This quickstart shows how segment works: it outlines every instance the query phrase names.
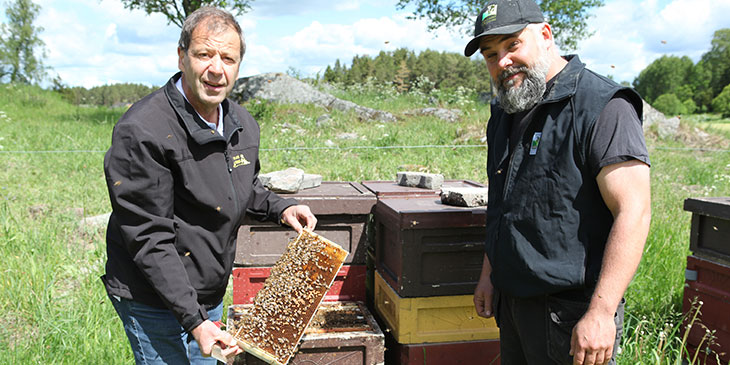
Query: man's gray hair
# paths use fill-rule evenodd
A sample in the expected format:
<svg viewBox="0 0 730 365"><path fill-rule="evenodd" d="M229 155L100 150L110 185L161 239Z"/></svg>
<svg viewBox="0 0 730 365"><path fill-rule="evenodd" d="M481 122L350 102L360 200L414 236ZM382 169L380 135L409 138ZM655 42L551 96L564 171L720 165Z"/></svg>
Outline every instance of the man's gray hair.
<svg viewBox="0 0 730 365"><path fill-rule="evenodd" d="M198 25L205 24L209 32L219 32L224 31L226 27L230 27L238 33L240 40L240 59L244 56L246 47L243 33L239 24L229 12L215 7L201 7L189 15L184 21L179 40L178 45L183 51L187 53L191 42L193 32Z"/></svg>

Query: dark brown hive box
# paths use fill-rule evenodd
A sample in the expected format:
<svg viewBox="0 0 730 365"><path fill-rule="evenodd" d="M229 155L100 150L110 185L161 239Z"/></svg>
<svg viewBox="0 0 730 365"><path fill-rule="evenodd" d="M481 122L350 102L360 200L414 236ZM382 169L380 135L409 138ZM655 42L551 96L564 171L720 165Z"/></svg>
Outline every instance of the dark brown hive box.
<svg viewBox="0 0 730 365"><path fill-rule="evenodd" d="M376 202L375 195L359 183L349 182L323 182L320 187L303 190L295 194L281 194L285 197L297 199L300 204L308 205L318 220L316 232L339 244L350 253L345 260L345 264L364 265L367 242L366 227L369 215ZM283 226L268 222L261 222L247 217L238 232L235 266L270 266L274 264L286 247L287 242L296 236L296 232L289 227Z"/></svg>
<svg viewBox="0 0 730 365"><path fill-rule="evenodd" d="M378 365L384 363L384 335L374 318L362 303L351 302L323 303L301 339L298 350L287 365L323 365L327 364L348 365ZM236 357L233 363L237 365L258 365L267 363L246 352ZM228 325L231 326L233 321L245 311L246 306L235 305L228 308Z"/></svg>
<svg viewBox="0 0 730 365"><path fill-rule="evenodd" d="M486 207L471 208L443 205L438 198L422 198L395 198L379 200L375 210L375 268L395 291L402 297L418 297L472 294L480 274L484 250L486 215Z"/></svg>
<svg viewBox="0 0 730 365"><path fill-rule="evenodd" d="M363 181L361 184L374 193L378 199L401 197L414 197L418 196L429 197L437 197L441 194L441 189L427 189L415 187L410 187L398 185L398 183L394 181ZM459 188L472 187L482 188L487 186L477 182L466 180L444 180L443 187Z"/></svg>
<svg viewBox="0 0 730 365"><path fill-rule="evenodd" d="M699 322L693 323L686 341L691 350L698 350L698 345L703 347L699 349L701 354L707 355L710 349L710 356L706 356L708 364L717 364L714 360L715 354L723 354L719 356L722 364L730 363L730 266L693 256L689 256L687 260L686 278L683 302L683 313L695 312L691 308L694 300L696 306L701 300L700 313L697 318ZM715 340L711 341L704 337L708 331L714 331ZM705 356L699 355L699 359L704 360Z"/></svg>
<svg viewBox="0 0 730 365"><path fill-rule="evenodd" d="M692 212L692 218L690 238L690 248L695 256L706 258L715 261L720 261L726 264L730 264L730 197L709 197L707 198L694 198L686 199L684 203L684 209L688 211Z"/></svg>

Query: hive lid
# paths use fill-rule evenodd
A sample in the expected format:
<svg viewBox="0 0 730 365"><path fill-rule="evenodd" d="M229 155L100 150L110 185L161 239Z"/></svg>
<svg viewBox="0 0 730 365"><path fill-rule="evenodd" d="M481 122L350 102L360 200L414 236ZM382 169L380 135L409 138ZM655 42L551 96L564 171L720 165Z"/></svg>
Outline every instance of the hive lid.
<svg viewBox="0 0 730 365"><path fill-rule="evenodd" d="M402 186L394 181L363 181L362 185L374 193L379 198L386 198L406 196L438 196L442 189L428 189L413 187ZM441 188L449 187L452 188L479 187L483 188L487 186L480 183L468 180L445 180Z"/></svg>
<svg viewBox="0 0 730 365"><path fill-rule="evenodd" d="M699 198L689 198L684 201L684 210L706 215L714 216L714 217L730 219L730 197L703 197Z"/></svg>
<svg viewBox="0 0 730 365"><path fill-rule="evenodd" d="M375 195L361 184L354 182L323 182L319 187L302 190L294 194L286 194L285 196L298 200L300 204L307 205L315 215L330 214L369 214L376 201Z"/></svg>
<svg viewBox="0 0 730 365"><path fill-rule="evenodd" d="M486 223L486 207L461 207L443 204L438 197L394 197L387 199L380 200L376 207L376 219L389 225L396 224L401 229L455 228L464 227L484 227Z"/></svg>

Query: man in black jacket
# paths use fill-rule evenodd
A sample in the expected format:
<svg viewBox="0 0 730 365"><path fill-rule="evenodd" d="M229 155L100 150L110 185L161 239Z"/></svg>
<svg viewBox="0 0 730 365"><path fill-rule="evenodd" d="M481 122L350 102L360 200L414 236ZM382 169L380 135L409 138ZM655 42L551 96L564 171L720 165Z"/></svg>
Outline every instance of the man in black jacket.
<svg viewBox="0 0 730 365"><path fill-rule="evenodd" d="M204 7L191 14L184 23L178 47L180 73L174 75L166 85L134 104L115 126L111 146L105 157L104 168L113 211L108 225L106 274L102 278L109 296L123 323L137 363L151 364L216 363L210 356L214 343L222 347L224 356L232 356L242 351L229 334L219 329L213 322L222 318L222 302L234 262L236 233L247 212L289 225L299 233L303 226L313 230L317 220L308 208L266 190L259 181L259 126L245 109L227 98L236 80L245 45L240 26L228 12L214 8Z"/></svg>
<svg viewBox="0 0 730 365"><path fill-rule="evenodd" d="M561 57L556 49L551 28L534 0L490 0L476 19L475 36L465 48L465 55L470 56L480 50L498 93L487 128L489 189L485 253L481 277L473 297L477 312L484 317L495 316L500 329L501 359L503 364L596 364L613 363L620 342L623 319L623 295L640 261L650 222L649 160L641 125L642 103L638 94L586 69L577 56Z"/></svg>

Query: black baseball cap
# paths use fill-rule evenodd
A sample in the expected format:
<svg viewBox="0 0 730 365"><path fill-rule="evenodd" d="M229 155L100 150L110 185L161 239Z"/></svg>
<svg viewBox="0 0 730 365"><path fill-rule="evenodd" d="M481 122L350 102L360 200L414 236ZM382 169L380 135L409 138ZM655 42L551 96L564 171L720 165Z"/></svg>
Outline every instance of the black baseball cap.
<svg viewBox="0 0 730 365"><path fill-rule="evenodd" d="M545 21L542 11L534 0L490 0L481 11L477 17L475 23L474 37L467 45L464 52L465 56L469 57L474 54L479 47L481 37L489 35L497 35L512 34L525 28L528 24L535 23L541 23Z"/></svg>

